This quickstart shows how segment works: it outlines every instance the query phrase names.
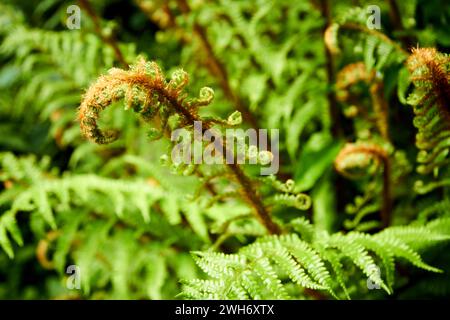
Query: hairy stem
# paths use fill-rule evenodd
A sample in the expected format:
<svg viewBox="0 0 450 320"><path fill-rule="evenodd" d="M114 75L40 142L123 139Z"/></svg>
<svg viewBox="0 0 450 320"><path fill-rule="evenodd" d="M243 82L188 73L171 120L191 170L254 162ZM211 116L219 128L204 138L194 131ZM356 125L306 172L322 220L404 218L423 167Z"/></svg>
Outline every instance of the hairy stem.
<svg viewBox="0 0 450 320"><path fill-rule="evenodd" d="M387 102L384 96L384 86L382 82L376 80L370 87L370 93L373 107L376 119L376 124L381 135L388 143L390 141L389 132L388 111L388 107Z"/></svg>
<svg viewBox="0 0 450 320"><path fill-rule="evenodd" d="M329 49L325 44L324 48L326 61L325 64L327 77L328 87L327 99L328 99L329 108L333 123L332 126L332 131L335 136L340 136L342 132L339 116L338 106L335 92L332 90L332 86L335 82L335 75L333 55ZM325 35L325 32L332 22L331 14L329 5L328 0L320 0L320 8L322 15L325 19L325 23L323 27L323 35Z"/></svg>
<svg viewBox="0 0 450 320"><path fill-rule="evenodd" d="M222 154L229 169L230 169L241 188L245 198L253 208L258 220L263 224L270 234L281 234L281 229L277 224L273 222L268 212L249 177L244 173L239 165L235 163L227 163L226 159L230 157L231 152L224 141L220 141L220 147L216 150ZM201 121L201 118L188 112L176 99L170 98L168 100L171 102L172 106L190 122L194 124L194 121ZM206 130L210 129L210 125L206 122L201 129L194 128L194 130ZM203 132L197 132L202 136Z"/></svg>
<svg viewBox="0 0 450 320"><path fill-rule="evenodd" d="M385 228L390 225L390 221L392 205L391 194L391 166L389 157L386 155L383 159L383 185L382 202L381 219L382 223L382 227Z"/></svg>
<svg viewBox="0 0 450 320"><path fill-rule="evenodd" d="M396 0L388 0L389 8L389 13L390 19L395 31L403 32L405 30L404 29L399 8L397 3ZM413 45L413 39L409 36L403 35L399 36L399 37L402 42L404 46L404 47L409 48Z"/></svg>
<svg viewBox="0 0 450 320"><path fill-rule="evenodd" d="M105 35L101 27L100 19L93 8L88 0L78 0L80 5L86 12L92 20L94 25L95 31L99 36L102 40L102 41L108 45L112 48L117 60L119 61L123 68L127 68L128 64L122 52L119 47L117 42L114 36Z"/></svg>

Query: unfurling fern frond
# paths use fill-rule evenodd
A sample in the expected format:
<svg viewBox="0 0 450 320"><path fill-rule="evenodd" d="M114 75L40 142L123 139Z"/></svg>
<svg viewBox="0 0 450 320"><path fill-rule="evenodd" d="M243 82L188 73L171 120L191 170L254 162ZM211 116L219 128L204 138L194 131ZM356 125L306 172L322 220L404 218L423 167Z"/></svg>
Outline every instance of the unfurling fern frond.
<svg viewBox="0 0 450 320"><path fill-rule="evenodd" d="M450 112L448 108L450 103L450 56L440 53L435 48L419 48L413 50L411 55L406 62L411 75L411 79L415 86L415 90L408 98L408 103L413 106L415 115L414 124L418 130L416 137L416 144L420 151L418 155L417 160L420 164L417 169L418 173L425 174L433 172L437 173L437 169L450 162L447 156L450 148ZM424 193L442 185L439 183L435 184L428 187L423 185L423 182L419 181L416 185L417 189L420 193Z"/></svg>
<svg viewBox="0 0 450 320"><path fill-rule="evenodd" d="M55 213L69 210L82 204L86 205L91 202L95 202L97 206L96 210L102 211L100 207L106 207L105 211L112 210L119 218L123 218L125 212L135 211L140 213L144 222L150 222L150 208L152 204L160 199L164 194L162 190L143 181L119 181L94 175L84 174L85 175L48 176L43 173L41 167L48 165L43 161L37 164L34 158L16 158L10 153L0 154L0 181L4 181L4 184L8 186L8 191L1 194L0 205L7 206L8 210L0 216L0 245L11 258L14 252L8 237L8 232L17 244L22 245L23 241L17 223L17 213L22 212L37 213L53 229L57 228Z"/></svg>
<svg viewBox="0 0 450 320"><path fill-rule="evenodd" d="M111 69L108 75L100 77L95 84L91 86L85 95L79 111L80 126L84 135L96 143L105 144L114 141L117 137L117 133L113 131L102 132L97 125L99 113L114 102L124 98L126 103L126 109L131 109L139 114L148 122L159 112L165 122L169 116L180 112L184 118L185 126L190 120L190 125L195 121L198 107L208 105L213 99L213 90L205 87L201 90L199 98L187 99L184 89L188 82L188 74L181 69L174 73L170 82L166 82L161 70L157 64L153 62L147 63L142 57L136 65L131 66L129 71L118 69Z"/></svg>
<svg viewBox="0 0 450 320"><path fill-rule="evenodd" d="M339 233L331 235L323 231L314 231L311 239L302 239L295 233L279 236L269 236L258 239L255 243L241 249L236 254L227 254L211 252L193 252L195 259L200 268L213 279L185 281L183 294L188 298L231 299L254 299L297 298L302 296L301 290L306 288L323 291L337 298L349 297L346 281L348 275L355 276L350 270L353 266L361 271L368 280L384 289L388 293L392 293L394 281L395 259L399 258L407 261L417 267L433 272L441 271L425 263L413 248L428 242L450 240L449 235L430 223L424 227L407 226L403 227L391 227L375 235L371 235L355 232L344 234ZM437 225L449 224L443 220L438 220ZM310 225L303 220L302 226Z"/></svg>
<svg viewBox="0 0 450 320"><path fill-rule="evenodd" d="M371 173L373 174L377 171L379 167L383 167L383 185L381 198L382 200L381 216L382 224L384 227L388 226L390 221L391 201L391 165L388 153L384 148L376 144L370 143L356 143L354 144L348 143L339 153L335 160L335 167L337 172L349 178L357 178ZM360 212L357 218L359 220L366 214L372 212L373 208L368 211L367 209ZM356 204L358 206L362 205L363 199Z"/></svg>
<svg viewBox="0 0 450 320"><path fill-rule="evenodd" d="M374 164L376 168L381 165L384 166L388 155L386 151L378 145L369 143L348 143L339 153L335 160L335 169L341 174L349 178L355 178L366 174L366 172L371 165Z"/></svg>

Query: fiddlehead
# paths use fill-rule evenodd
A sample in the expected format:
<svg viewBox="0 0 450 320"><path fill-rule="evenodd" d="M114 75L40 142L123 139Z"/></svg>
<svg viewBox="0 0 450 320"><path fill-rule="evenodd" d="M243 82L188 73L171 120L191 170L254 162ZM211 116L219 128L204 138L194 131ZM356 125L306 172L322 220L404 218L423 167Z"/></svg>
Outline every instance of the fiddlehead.
<svg viewBox="0 0 450 320"><path fill-rule="evenodd" d="M377 170L381 165L383 168L383 181L382 200L381 219L384 227L388 226L390 221L391 201L391 190L390 172L391 170L389 158L387 151L381 147L375 144L367 143L352 144L348 143L339 153L335 160L335 170L350 179L358 178L366 174L367 170Z"/></svg>
<svg viewBox="0 0 450 320"><path fill-rule="evenodd" d="M188 74L181 70L174 72L172 78L168 83L164 78L158 65L153 62L148 63L141 57L137 64L132 66L129 71L118 69L111 69L108 74L99 78L87 91L81 104L78 117L82 133L91 141L101 144L111 143L119 137L116 130L101 131L97 123L100 112L115 102L124 98L126 109L131 109L148 122L158 113L162 116L162 119L166 121L170 115L178 112L182 114L185 121L195 121L198 107L207 105L212 101L214 94L211 88L201 88L199 98L187 99L187 95L182 91L188 82Z"/></svg>
<svg viewBox="0 0 450 320"><path fill-rule="evenodd" d="M435 48L420 48L412 50L412 54L407 61L407 65L411 75L411 79L415 86L415 90L408 98L408 103L413 106L415 116L414 123L418 130L416 137L416 144L420 151L418 155L417 160L420 164L417 169L418 173L427 174L449 162L447 156L450 145L450 111L447 109L450 101L450 75L449 71L450 65L450 59L447 55L440 53Z"/></svg>

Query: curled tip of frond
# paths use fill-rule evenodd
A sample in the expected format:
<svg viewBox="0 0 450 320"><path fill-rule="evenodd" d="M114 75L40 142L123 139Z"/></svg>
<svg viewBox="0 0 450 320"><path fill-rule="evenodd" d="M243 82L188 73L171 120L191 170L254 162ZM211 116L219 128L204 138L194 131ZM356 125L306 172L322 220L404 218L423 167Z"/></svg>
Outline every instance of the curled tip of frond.
<svg viewBox="0 0 450 320"><path fill-rule="evenodd" d="M346 89L358 82L363 81L367 82L371 82L375 75L375 70L371 70L369 73L364 62L357 62L346 65L338 74L337 77L336 85L338 89Z"/></svg>
<svg viewBox="0 0 450 320"><path fill-rule="evenodd" d="M420 67L425 66L429 67L434 65L440 69L442 67L442 63L448 62L449 58L440 53L434 48L411 48L411 54L407 60L407 64L410 70L413 71Z"/></svg>
<svg viewBox="0 0 450 320"><path fill-rule="evenodd" d="M173 73L171 80L167 82L159 66L154 62L148 62L140 56L135 64L131 65L129 71L113 68L105 75L100 77L86 92L79 109L78 119L80 123L82 134L90 140L100 144L110 143L118 138L118 132L114 130L102 131L98 126L97 122L102 111L113 103L123 99L125 103L125 109L130 109L139 114L146 121L150 120L164 107L164 116L178 113L188 121L192 120L196 112L196 107L207 105L212 101L214 94L211 88L201 88L199 98L186 99L187 95L184 90L189 81L189 75L183 70L178 70Z"/></svg>
<svg viewBox="0 0 450 320"><path fill-rule="evenodd" d="M336 84L338 91L338 99L341 101L345 101L350 97L349 89L357 83L362 81L368 83L372 82L375 77L375 70L368 71L364 63L365 62L355 62L347 65L339 71L337 75Z"/></svg>
<svg viewBox="0 0 450 320"><path fill-rule="evenodd" d="M194 98L190 99L189 103L191 108L196 108L209 105L212 101L214 97L214 90L208 87L204 87L200 89L199 96L198 98Z"/></svg>
<svg viewBox="0 0 450 320"><path fill-rule="evenodd" d="M450 100L450 58L449 56L439 52L434 48L413 48L410 56L407 61L407 66L411 74L411 79L415 86L415 90L408 98L408 103L413 106L415 115L413 124L419 129L416 138L416 145L421 150L418 155L417 159L420 165L416 170L422 174L427 174L431 172L436 168L448 162L448 160L444 160L445 156L448 151L448 137L450 134L450 111L448 108Z"/></svg>
<svg viewBox="0 0 450 320"><path fill-rule="evenodd" d="M189 76L186 71L182 70L184 69L180 69L173 72L169 85L170 88L176 90L181 90L188 84L189 80Z"/></svg>
<svg viewBox="0 0 450 320"><path fill-rule="evenodd" d="M407 66L412 76L412 81L418 86L424 86L429 89L432 90L439 100L444 104L450 102L450 74L447 65L450 61L450 57L437 51L435 48L413 48L412 52L407 61Z"/></svg>
<svg viewBox="0 0 450 320"><path fill-rule="evenodd" d="M227 120L228 124L234 126L234 125L238 125L242 123L242 116L241 112L237 111L236 111L229 115L229 116Z"/></svg>
<svg viewBox="0 0 450 320"><path fill-rule="evenodd" d="M214 97L214 90L208 87L204 87L200 89L199 98L199 100L203 102L208 104L212 101Z"/></svg>
<svg viewBox="0 0 450 320"><path fill-rule="evenodd" d="M116 140L118 136L118 132L114 130L102 131L98 126L97 122L99 118L100 112L116 101L124 99L127 108L133 108L144 116L149 112L151 105L158 102L153 94L153 90L160 90L165 84L161 71L157 64L153 62L148 63L141 57L135 65L130 66L130 71L114 68L109 70L108 74L100 77L87 91L80 106L78 117L83 135L90 140L100 144L105 144Z"/></svg>
<svg viewBox="0 0 450 320"><path fill-rule="evenodd" d="M384 97L384 89L383 82L378 77L375 69L368 70L364 62L355 62L347 65L341 69L337 76L336 84L337 90L337 96L338 100L351 102L354 97L352 96L351 87L360 82L364 82L368 85L370 85L369 90L373 107L376 117L376 123L382 137L389 141L388 128L388 108L387 103ZM347 109L347 113L349 117L353 117L358 112L358 108Z"/></svg>
<svg viewBox="0 0 450 320"><path fill-rule="evenodd" d="M334 23L329 26L326 29L324 33L324 41L325 45L331 54L336 55L340 54L340 49L338 45L338 35L339 25L335 23Z"/></svg>
<svg viewBox="0 0 450 320"><path fill-rule="evenodd" d="M347 143L339 153L334 162L335 170L341 174L350 178L354 178L361 175L354 172L355 169L363 169L369 167L374 161L377 166L382 162L384 163L388 157L387 151L380 146L372 143Z"/></svg>

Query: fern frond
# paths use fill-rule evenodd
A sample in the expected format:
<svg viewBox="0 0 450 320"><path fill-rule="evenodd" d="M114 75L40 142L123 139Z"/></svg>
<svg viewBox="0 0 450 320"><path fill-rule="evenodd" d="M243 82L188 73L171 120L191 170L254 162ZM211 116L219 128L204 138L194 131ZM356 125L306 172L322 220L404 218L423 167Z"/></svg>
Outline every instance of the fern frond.
<svg viewBox="0 0 450 320"><path fill-rule="evenodd" d="M111 69L109 74L100 78L86 93L80 106L79 115L80 126L83 134L96 143L105 144L112 142L117 138L117 132L113 131L103 132L98 128L97 121L99 117L99 113L114 102L125 97L126 108L138 112L146 121L150 120L159 112L167 112L166 117L177 112L182 113L186 121L192 120L192 124L196 116L198 107L207 105L212 101L213 93L212 89L206 87L201 90L199 98L187 99L183 91L188 82L188 74L181 70L174 73L170 82L166 82L159 67L155 62L147 63L142 57L128 72L120 69Z"/></svg>
<svg viewBox="0 0 450 320"><path fill-rule="evenodd" d="M378 272L378 268L375 262L368 252L366 248L361 244L353 241L353 236L351 233L344 236L337 234L333 235L330 239L329 244L333 247L339 249L342 255L349 258L368 278L370 280L379 285L389 293L391 292L382 279L380 274Z"/></svg>
<svg viewBox="0 0 450 320"><path fill-rule="evenodd" d="M420 151L418 155L417 160L420 164L417 169L418 173L427 174L449 162L446 158L449 149L450 133L450 114L448 110L448 106L450 99L450 59L447 54L439 53L435 48L418 48L413 50L411 55L406 62L411 75L411 79L415 86L415 90L408 98L408 103L413 106L415 116L414 123L418 130L416 137L416 144Z"/></svg>
<svg viewBox="0 0 450 320"><path fill-rule="evenodd" d="M208 286L207 295L221 299L230 298L231 292L240 292L244 297L264 299L285 296L284 287L290 282L300 287L315 290L323 290L335 297L339 297L336 286L341 286L344 297L349 298L347 266L349 264L357 267L373 283L382 287L388 294L392 294L394 285L395 259L400 258L419 268L433 272L441 272L440 270L425 263L413 248L430 239L437 241L448 240L448 220L440 222L444 228L440 229L432 224L420 227L413 226L391 227L375 235L352 232L345 234L337 233L330 236L322 231L316 231L311 244L300 239L296 233L278 236L267 236L259 239L254 243L240 249L238 253L229 254L206 252L196 253L196 262L208 274L222 281L218 292L216 287ZM201 283L196 280L186 282L186 295L197 298L206 296L193 294L192 287ZM266 279L266 290L260 289L260 282ZM377 263L380 259L383 268L384 280Z"/></svg>
<svg viewBox="0 0 450 320"><path fill-rule="evenodd" d="M42 173L41 169L49 164L44 161L36 164L34 158L16 158L11 153L0 154L2 173L0 180L8 181L12 184L10 193L3 193L1 201L3 205L8 205L9 209L0 217L1 241L2 246L8 254L12 257L12 249L6 231L10 233L13 238L20 246L23 242L16 224L16 215L20 212L38 212L51 228L56 229L55 212L67 210L81 203L88 203L96 198L97 205L111 206L118 217L123 217L124 213L135 210L141 213L143 221L148 223L150 219L150 206L163 197L163 191L143 181L119 181L94 175L68 175L61 177L47 177ZM21 193L16 194L15 190Z"/></svg>
<svg viewBox="0 0 450 320"><path fill-rule="evenodd" d="M382 198L381 219L384 227L388 226L390 222L391 208L391 163L387 151L382 147L376 144L366 143L358 143L352 144L348 143L339 153L335 160L335 167L338 172L350 178L353 178L367 174L363 171L370 171L378 168L381 164L383 168L383 186L381 198ZM355 169L357 170L355 175Z"/></svg>

